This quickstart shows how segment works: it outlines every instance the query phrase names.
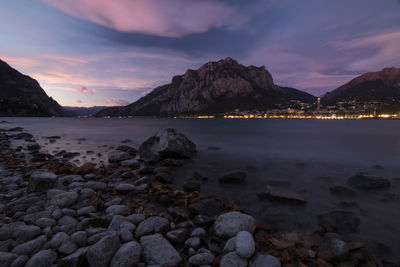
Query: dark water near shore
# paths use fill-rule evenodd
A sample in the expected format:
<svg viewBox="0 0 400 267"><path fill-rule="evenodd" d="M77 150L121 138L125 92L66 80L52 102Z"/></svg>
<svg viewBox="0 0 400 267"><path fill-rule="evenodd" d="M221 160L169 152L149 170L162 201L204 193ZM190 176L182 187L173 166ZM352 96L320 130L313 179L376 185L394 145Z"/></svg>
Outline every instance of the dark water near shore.
<svg viewBox="0 0 400 267"><path fill-rule="evenodd" d="M361 219L360 233L382 242L391 247L399 259L400 249L400 121L390 120L341 120L333 121L311 120L233 120L214 119L210 120L136 118L132 119L24 118L2 118L12 123L0 125L3 128L22 126L28 132L34 135L45 151L52 152L64 149L70 152L81 152L80 162L93 160L93 162L106 161L106 155L110 148L121 144L124 139L132 139L131 145L137 147L148 137L163 128L172 127L182 132L197 145L198 155L194 160L183 167L176 170L176 186L178 187L196 171L209 178L202 186L202 192L234 199L245 209L271 228L306 228L315 225L317 214L335 210L347 210L355 212ZM360 171L390 179L393 185L389 191L377 192L359 192L355 198L345 198L332 195L329 191L329 186L344 184L349 177ZM304 206L283 205L259 199L256 194L264 190L269 184L296 192L308 200ZM246 185L219 185L217 181L219 174L230 170L245 170L248 174L248 181ZM48 144L48 140L42 137L58 135L62 137L53 144ZM354 205L343 205L342 201L352 201ZM96 151L94 155L85 155L88 150ZM209 150L210 146L219 148L219 150ZM103 154L98 158L97 153Z"/></svg>

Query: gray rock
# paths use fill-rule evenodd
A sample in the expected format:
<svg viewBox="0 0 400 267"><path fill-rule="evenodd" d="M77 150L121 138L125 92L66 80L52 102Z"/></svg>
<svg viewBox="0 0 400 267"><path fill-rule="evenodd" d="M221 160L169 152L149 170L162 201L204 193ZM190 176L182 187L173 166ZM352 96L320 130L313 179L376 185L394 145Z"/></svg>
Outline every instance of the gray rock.
<svg viewBox="0 0 400 267"><path fill-rule="evenodd" d="M214 260L214 256L211 252L207 251L209 252L204 252L196 254L189 258L189 263L193 265L198 266L212 264L212 263Z"/></svg>
<svg viewBox="0 0 400 267"><path fill-rule="evenodd" d="M153 234L155 235L144 236L140 238L140 243L143 249L144 259L147 265L154 265L156 264L164 266L175 266L179 264L182 260L179 254L175 249L162 235L158 234Z"/></svg>
<svg viewBox="0 0 400 267"><path fill-rule="evenodd" d="M258 193L258 197L262 199L267 199L271 201L279 202L283 203L300 204L305 204L307 200L295 192L290 191L286 189L285 190L281 189L278 189L270 187L264 192Z"/></svg>
<svg viewBox="0 0 400 267"><path fill-rule="evenodd" d="M18 256L17 254L5 252L0 252L0 267L6 267L10 266L13 262Z"/></svg>
<svg viewBox="0 0 400 267"><path fill-rule="evenodd" d="M68 237L69 236L65 233L63 232L59 232L55 234L49 242L50 249L51 248L58 249L61 245L65 239L66 240Z"/></svg>
<svg viewBox="0 0 400 267"><path fill-rule="evenodd" d="M236 247L236 237L236 236L229 239L228 240L225 244L223 251L225 253L235 251Z"/></svg>
<svg viewBox="0 0 400 267"><path fill-rule="evenodd" d="M41 230L40 227L31 225L26 225L25 223L21 222L16 222L14 223L6 224L1 227L0 232L0 240L4 241L10 239L10 238L14 238L17 242L21 243L22 242L28 241L41 234Z"/></svg>
<svg viewBox="0 0 400 267"><path fill-rule="evenodd" d="M36 253L36 254L32 256L26 264L25 267L47 267L51 265L56 259L57 257L57 253L56 253L51 250L43 250Z"/></svg>
<svg viewBox="0 0 400 267"><path fill-rule="evenodd" d="M48 218L41 218L36 221L36 225L42 228L45 228L49 226L52 227L56 225L56 221L54 219Z"/></svg>
<svg viewBox="0 0 400 267"><path fill-rule="evenodd" d="M141 248L140 246L137 242L134 241L123 244L114 255L111 262L110 267L127 267L134 266L140 262L141 254Z"/></svg>
<svg viewBox="0 0 400 267"><path fill-rule="evenodd" d="M95 195L96 195L96 193L93 189L89 188L86 188L82 189L79 193L79 199L82 200L88 199Z"/></svg>
<svg viewBox="0 0 400 267"><path fill-rule="evenodd" d="M87 239L87 233L84 231L78 231L71 235L71 240L75 243L76 243L78 247L82 247L86 245Z"/></svg>
<svg viewBox="0 0 400 267"><path fill-rule="evenodd" d="M88 264L86 261L86 253L89 247L82 247L84 248L80 248L77 250L72 254L61 259L60 259L58 263L62 266L71 266L76 267L83 266L87 266Z"/></svg>
<svg viewBox="0 0 400 267"><path fill-rule="evenodd" d="M238 171L232 171L234 172L229 172L224 174L218 178L218 181L221 183L227 183L234 184L245 183L247 175L246 172Z"/></svg>
<svg viewBox="0 0 400 267"><path fill-rule="evenodd" d="M21 255L30 255L35 251L39 249L47 240L47 237L43 235L42 235L33 240L26 242L15 247L11 252L12 253L18 254Z"/></svg>
<svg viewBox="0 0 400 267"><path fill-rule="evenodd" d="M55 187L57 183L57 175L51 172L37 171L36 171L31 174L28 187L28 192L42 192Z"/></svg>
<svg viewBox="0 0 400 267"><path fill-rule="evenodd" d="M168 128L168 129L161 131L155 135L146 140L139 148L139 153L141 158L147 159L158 158L158 157L165 158L189 158L196 153L196 145L192 142L185 136L181 133L178 133L175 129Z"/></svg>
<svg viewBox="0 0 400 267"><path fill-rule="evenodd" d="M280 261L276 258L270 255L261 254L257 254L251 259L250 263L250 267L281 267Z"/></svg>
<svg viewBox="0 0 400 267"><path fill-rule="evenodd" d="M75 192L68 192L64 193L58 194L54 196L51 198L50 203L57 206L61 208L66 207L73 205L78 198L78 194Z"/></svg>
<svg viewBox="0 0 400 267"><path fill-rule="evenodd" d="M68 238L64 240L61 245L58 249L58 252L62 254L70 254L77 250L78 246L77 245L71 238Z"/></svg>
<svg viewBox="0 0 400 267"><path fill-rule="evenodd" d="M351 186L359 189L366 190L372 190L387 189L391 187L391 182L387 179L379 177L369 176L365 174L361 173L360 173L348 179L347 183Z"/></svg>
<svg viewBox="0 0 400 267"><path fill-rule="evenodd" d="M121 183L116 187L116 191L123 194L129 193L135 191L136 187L134 185L126 183Z"/></svg>
<svg viewBox="0 0 400 267"><path fill-rule="evenodd" d="M120 230L120 234L121 242L124 243L128 242L133 240L134 238L132 231L126 227L122 227Z"/></svg>
<svg viewBox="0 0 400 267"><path fill-rule="evenodd" d="M242 258L235 252L229 252L223 256L220 263L220 267L246 267L248 266L248 262L246 259Z"/></svg>
<svg viewBox="0 0 400 267"><path fill-rule="evenodd" d="M126 212L126 206L124 205L113 205L111 206L106 209L106 213L116 215L122 214Z"/></svg>
<svg viewBox="0 0 400 267"><path fill-rule="evenodd" d="M58 189L49 189L47 192L47 199L50 199L56 195L63 193L67 192L66 191Z"/></svg>
<svg viewBox="0 0 400 267"><path fill-rule="evenodd" d="M253 237L249 232L245 231L242 231L237 234L235 244L235 250L240 257L244 258L248 258L252 257L255 251L255 243Z"/></svg>
<svg viewBox="0 0 400 267"><path fill-rule="evenodd" d="M104 204L105 207L107 208L114 205L119 205L122 201L123 200L119 198L115 198L105 203Z"/></svg>
<svg viewBox="0 0 400 267"><path fill-rule="evenodd" d="M129 160L125 160L120 163L121 165L125 167L129 167L135 169L139 168L140 167L140 163L135 159L131 159Z"/></svg>
<svg viewBox="0 0 400 267"><path fill-rule="evenodd" d="M119 215L115 215L112 220L108 227L108 231L119 231L121 227L122 224L125 223L130 224L134 231L135 227L132 223L131 223L123 216Z"/></svg>
<svg viewBox="0 0 400 267"><path fill-rule="evenodd" d="M200 247L201 242L200 238L196 237L192 237L190 238L184 243L185 247L191 247L196 249Z"/></svg>
<svg viewBox="0 0 400 267"><path fill-rule="evenodd" d="M175 244L179 244L183 243L186 239L188 235L188 230L186 229L179 229L170 231L166 234L166 238L172 243Z"/></svg>
<svg viewBox="0 0 400 267"><path fill-rule="evenodd" d="M109 162L113 162L117 163L122 161L129 160L134 158L135 157L126 152L120 151L113 151L108 153L108 160Z"/></svg>
<svg viewBox="0 0 400 267"><path fill-rule="evenodd" d="M238 212L234 211L219 215L216 221L213 226L214 231L216 235L223 238L227 238L231 237L236 236L238 232L243 231L247 231L253 233L256 227L256 222L254 218L248 215Z"/></svg>
<svg viewBox="0 0 400 267"><path fill-rule="evenodd" d="M165 218L157 216L152 216L141 222L136 229L135 233L136 237L140 237L144 235L147 235L155 233L164 233L168 231L169 227L169 221Z"/></svg>
<svg viewBox="0 0 400 267"><path fill-rule="evenodd" d="M95 244L90 247L87 251L86 255L90 266L108 266L115 252L119 249L120 245L120 242L118 237L116 233L112 233L112 234L107 235Z"/></svg>
<svg viewBox="0 0 400 267"><path fill-rule="evenodd" d="M133 223L136 224L138 224L145 220L145 215L143 214L132 214L126 217L126 219L127 219Z"/></svg>
<svg viewBox="0 0 400 267"><path fill-rule="evenodd" d="M318 250L318 256L323 259L334 262L336 261L340 261L345 259L349 253L349 248L345 242L341 240L337 239L333 238L335 239L329 239L324 241L320 246Z"/></svg>
<svg viewBox="0 0 400 267"><path fill-rule="evenodd" d="M194 237L202 237L207 235L207 231L200 227L199 227L195 229L191 232L191 236Z"/></svg>
<svg viewBox="0 0 400 267"><path fill-rule="evenodd" d="M85 188L89 188L94 190L97 191L104 191L107 187L107 185L105 183L101 182L94 181L90 181L84 184L84 186Z"/></svg>
<svg viewBox="0 0 400 267"><path fill-rule="evenodd" d="M97 210L92 206L85 206L87 207L83 207L77 210L77 214L78 216L87 215L91 213L93 213Z"/></svg>
<svg viewBox="0 0 400 267"><path fill-rule="evenodd" d="M25 255L22 255L20 256L14 260L12 264L8 266L13 267L24 267L27 262L27 261L31 258ZM1 267L2 265L0 263L0 265ZM0 261L1 262L1 258Z"/></svg>

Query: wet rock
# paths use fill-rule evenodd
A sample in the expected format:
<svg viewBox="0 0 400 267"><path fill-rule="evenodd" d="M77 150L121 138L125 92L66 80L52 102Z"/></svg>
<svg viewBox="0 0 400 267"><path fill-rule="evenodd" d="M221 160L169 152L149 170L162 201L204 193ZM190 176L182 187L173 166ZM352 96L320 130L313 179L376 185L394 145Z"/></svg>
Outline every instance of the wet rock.
<svg viewBox="0 0 400 267"><path fill-rule="evenodd" d="M355 213L346 211L334 211L324 214L318 215L319 224L323 227L330 232L336 232L340 234L345 236L351 233L357 232L361 221L359 217Z"/></svg>
<svg viewBox="0 0 400 267"><path fill-rule="evenodd" d="M162 217L156 216L152 216L141 222L136 229L135 233L136 237L140 237L144 235L147 235L155 233L165 233L169 228L169 221L166 219Z"/></svg>
<svg viewBox="0 0 400 267"><path fill-rule="evenodd" d="M166 158L175 158L173 159L189 158L196 153L196 147L194 143L181 133L179 133L174 129L168 128L168 129L161 131L148 139L140 146L139 151L140 157L146 159L159 158L157 157Z"/></svg>
<svg viewBox="0 0 400 267"><path fill-rule="evenodd" d="M47 240L46 236L42 235L33 240L27 242L19 245L14 248L11 252L16 254L23 255L30 255L35 251L39 249Z"/></svg>
<svg viewBox="0 0 400 267"><path fill-rule="evenodd" d="M189 258L189 263L195 266L198 266L212 264L212 263L214 260L214 255L209 251L204 249L203 251Z"/></svg>
<svg viewBox="0 0 400 267"><path fill-rule="evenodd" d="M387 189L391 187L391 182L387 179L379 177L369 176L365 174L361 173L360 173L348 179L347 183L351 186L360 189L366 190L370 190Z"/></svg>
<svg viewBox="0 0 400 267"><path fill-rule="evenodd" d="M113 205L111 206L106 209L106 213L111 214L117 215L122 214L126 212L126 206L124 205Z"/></svg>
<svg viewBox="0 0 400 267"><path fill-rule="evenodd" d="M190 194L190 192L199 191L200 193L201 184L197 181L193 180L190 180L186 181L183 185L183 189L185 192L189 192Z"/></svg>
<svg viewBox="0 0 400 267"><path fill-rule="evenodd" d="M78 231L71 235L71 239L78 247L82 247L86 245L87 237L87 233L84 231Z"/></svg>
<svg viewBox="0 0 400 267"><path fill-rule="evenodd" d="M134 185L125 183L123 183L119 184L116 188L116 191L123 194L129 193L135 191L136 187Z"/></svg>
<svg viewBox="0 0 400 267"><path fill-rule="evenodd" d="M145 220L145 215L143 214L132 214L128 216L127 215L126 219L135 224L138 224Z"/></svg>
<svg viewBox="0 0 400 267"><path fill-rule="evenodd" d="M220 263L220 267L247 267L248 265L248 263L246 259L242 258L235 252L229 252L223 256Z"/></svg>
<svg viewBox="0 0 400 267"><path fill-rule="evenodd" d="M32 151L36 151L40 149L40 145L36 143L32 144L31 144L27 146L27 149Z"/></svg>
<svg viewBox="0 0 400 267"><path fill-rule="evenodd" d="M138 152L136 149L130 146L126 145L121 145L116 148L116 150L125 152L131 155L132 156L136 156Z"/></svg>
<svg viewBox="0 0 400 267"><path fill-rule="evenodd" d="M204 226L210 225L215 221L214 219L208 216L202 215L196 215L193 220L193 222L197 225L202 225L200 226L206 225Z"/></svg>
<svg viewBox="0 0 400 267"><path fill-rule="evenodd" d="M192 237L190 238L184 243L185 247L191 247L196 249L200 247L201 242L200 238L196 237Z"/></svg>
<svg viewBox="0 0 400 267"><path fill-rule="evenodd" d="M118 237L116 233L113 233L108 235L104 237L99 241L88 249L86 254L88 262L89 262L90 266L108 266L114 254L120 247L120 242Z"/></svg>
<svg viewBox="0 0 400 267"><path fill-rule="evenodd" d="M133 241L122 245L114 255L111 262L110 267L127 267L134 266L140 262L141 254L141 248L140 246L137 242Z"/></svg>
<svg viewBox="0 0 400 267"><path fill-rule="evenodd" d="M353 197L351 196L356 196L356 191L355 193L352 189L345 186L343 186L337 185L339 186L334 186L330 187L330 192L333 194L344 196L348 196Z"/></svg>
<svg viewBox="0 0 400 267"><path fill-rule="evenodd" d="M73 205L78 198L78 194L75 192L65 192L67 193L63 193L55 195L50 201L50 205L51 204L55 205L61 208L66 207Z"/></svg>
<svg viewBox="0 0 400 267"><path fill-rule="evenodd" d="M53 236L49 242L50 249L51 248L58 249L61 245L65 239L66 240L68 237L68 235L66 233L62 232L58 232Z"/></svg>
<svg viewBox="0 0 400 267"><path fill-rule="evenodd" d="M281 265L280 261L276 258L270 255L262 254L258 253L260 254L256 254L251 260L250 263L250 267L281 267Z"/></svg>
<svg viewBox="0 0 400 267"><path fill-rule="evenodd" d="M116 163L127 160L133 159L134 157L126 152L120 151L113 151L108 153L108 158L109 162L113 162Z"/></svg>
<svg viewBox="0 0 400 267"><path fill-rule="evenodd" d="M78 246L77 245L71 238L68 238L64 240L61 245L58 249L58 252L62 254L70 254L77 250Z"/></svg>
<svg viewBox="0 0 400 267"><path fill-rule="evenodd" d="M302 197L296 193L290 191L272 188L268 188L266 192L259 193L258 196L259 198L266 199L273 201L281 202L286 203L301 204L305 204L306 200Z"/></svg>
<svg viewBox="0 0 400 267"><path fill-rule="evenodd" d="M25 255L22 255L20 256L14 260L14 262L10 265L8 266L13 267L24 267L27 262L31 258ZM1 258L0 261L1 263Z"/></svg>
<svg viewBox="0 0 400 267"><path fill-rule="evenodd" d="M131 169L136 169L140 167L140 163L135 159L131 159L129 160L125 160L121 162L121 166L128 167L133 168Z"/></svg>
<svg viewBox="0 0 400 267"><path fill-rule="evenodd" d="M203 237L207 235L207 231L200 227L199 227L195 229L191 232L191 236L194 237Z"/></svg>
<svg viewBox="0 0 400 267"><path fill-rule="evenodd" d="M28 241L41 234L41 230L38 226L28 225L22 222L15 222L17 223L6 224L1 227L0 232L0 240L4 241L8 239L13 238L18 242L24 242Z"/></svg>
<svg viewBox="0 0 400 267"><path fill-rule="evenodd" d="M186 229L179 229L170 231L166 234L166 238L172 243L175 244L179 244L183 243L186 239L188 235L188 230Z"/></svg>
<svg viewBox="0 0 400 267"><path fill-rule="evenodd" d="M41 192L55 187L57 183L57 175L53 173L49 172L39 171L35 171L30 177L28 188L29 193L30 192Z"/></svg>
<svg viewBox="0 0 400 267"><path fill-rule="evenodd" d="M97 210L92 206L86 206L88 207L83 207L77 210L77 214L78 216L89 215L91 213L93 213Z"/></svg>
<svg viewBox="0 0 400 267"><path fill-rule="evenodd" d="M213 226L213 229L216 235L222 238L227 238L235 236L241 231L247 231L253 233L256 227L256 222L254 218L248 215L238 212L234 211L219 215Z"/></svg>
<svg viewBox="0 0 400 267"><path fill-rule="evenodd" d="M245 172L239 171L235 171L233 172L229 172L224 174L218 178L218 181L221 183L240 184L246 182L247 173Z"/></svg>
<svg viewBox="0 0 400 267"><path fill-rule="evenodd" d="M341 261L345 259L348 255L349 251L349 249L347 245L344 241L337 239L333 238L335 239L329 239L324 241L319 247L318 252L318 256L323 259L334 262Z"/></svg>
<svg viewBox="0 0 400 267"><path fill-rule="evenodd" d="M36 225L42 228L45 228L49 226L52 227L56 225L56 221L54 219L48 218L41 218L36 221Z"/></svg>
<svg viewBox="0 0 400 267"><path fill-rule="evenodd" d="M147 265L177 266L182 260L179 254L175 249L162 235L158 234L153 234L155 235L144 236L140 238L140 243L143 248L144 259Z"/></svg>
<svg viewBox="0 0 400 267"><path fill-rule="evenodd" d="M51 265L56 259L57 257L57 253L56 253L51 250L43 250L36 253L36 254L32 256L26 264L25 267L47 267Z"/></svg>
<svg viewBox="0 0 400 267"><path fill-rule="evenodd" d="M190 212L194 214L199 214L211 217L220 214L222 210L221 207L220 203L217 199L213 198L210 198L206 199L200 200L190 205L189 208Z"/></svg>
<svg viewBox="0 0 400 267"><path fill-rule="evenodd" d="M240 257L244 258L248 258L252 257L255 251L255 243L252 234L246 231L242 231L237 234L235 242L235 250Z"/></svg>
<svg viewBox="0 0 400 267"><path fill-rule="evenodd" d="M186 220L190 217L185 207L177 206L172 206L167 209L168 213L176 219L179 220Z"/></svg>

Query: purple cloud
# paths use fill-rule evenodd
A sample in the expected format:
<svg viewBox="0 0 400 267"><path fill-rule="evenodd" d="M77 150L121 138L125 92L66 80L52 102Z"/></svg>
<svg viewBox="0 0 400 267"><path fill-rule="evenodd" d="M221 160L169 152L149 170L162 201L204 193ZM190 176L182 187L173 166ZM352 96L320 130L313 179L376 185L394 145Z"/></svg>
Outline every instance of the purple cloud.
<svg viewBox="0 0 400 267"><path fill-rule="evenodd" d="M75 89L75 90L84 94L94 94L94 91L93 90L83 86L76 88Z"/></svg>
<svg viewBox="0 0 400 267"><path fill-rule="evenodd" d="M124 106L129 104L129 102L125 100L121 99L111 98L106 98L108 99L103 99L103 103L106 105L111 105Z"/></svg>

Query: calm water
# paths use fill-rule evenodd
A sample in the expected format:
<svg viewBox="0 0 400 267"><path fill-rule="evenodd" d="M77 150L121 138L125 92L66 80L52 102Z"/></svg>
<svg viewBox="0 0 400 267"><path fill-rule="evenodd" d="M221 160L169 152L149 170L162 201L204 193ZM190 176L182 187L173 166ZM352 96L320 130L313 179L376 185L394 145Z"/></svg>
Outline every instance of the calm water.
<svg viewBox="0 0 400 267"><path fill-rule="evenodd" d="M88 119L68 118L2 118L13 123L1 125L3 128L21 126L34 135L45 150L51 152L63 149L72 152L80 152L85 156L88 149L96 152L95 156L80 157L79 160L106 161L106 156L97 157L98 151L104 155L112 147L120 144L121 140L128 139L132 140L131 145L138 147L148 137L163 128L172 127L182 132L197 145L198 155L194 160L176 171L176 181L177 188L196 171L209 178L202 186L202 192L235 199L243 207L271 228L295 228L310 227L316 223L316 215L333 210L349 210L358 214L362 220L360 230L362 234L381 241L393 248L399 259L400 243L400 216L399 212L400 196L400 121L388 120L343 120L333 121L311 120L231 120L215 119L209 120L140 118L128 119L112 119L92 118ZM387 192L360 192L357 197L348 199L331 195L329 191L329 186L343 184L351 176L360 171L390 179L393 187ZM257 198L257 193L264 190L268 185L272 185L294 191L307 199L307 206L281 205ZM220 186L216 180L219 174L230 170L244 170L248 172L248 181L246 186ZM62 139L53 144L48 144L44 136L61 135ZM341 201L354 201L355 205L348 207L342 205ZM218 147L220 150L208 150L209 146ZM374 167L379 164L383 169ZM80 142L79 138L87 139Z"/></svg>

